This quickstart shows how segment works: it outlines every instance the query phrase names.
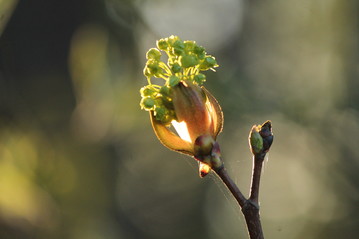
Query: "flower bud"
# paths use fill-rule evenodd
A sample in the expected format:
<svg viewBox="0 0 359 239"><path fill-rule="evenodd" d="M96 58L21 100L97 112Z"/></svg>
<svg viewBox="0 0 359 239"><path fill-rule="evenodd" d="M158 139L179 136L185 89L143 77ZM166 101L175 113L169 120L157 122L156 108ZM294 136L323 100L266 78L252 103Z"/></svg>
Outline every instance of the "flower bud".
<svg viewBox="0 0 359 239"><path fill-rule="evenodd" d="M194 143L194 148L195 156L200 157L204 155L210 155L213 147L214 142L215 142L211 135L202 135L198 137L197 138Z"/></svg>
<svg viewBox="0 0 359 239"><path fill-rule="evenodd" d="M203 74L200 73L194 76L194 80L198 85L202 85L206 80L206 76Z"/></svg>
<svg viewBox="0 0 359 239"><path fill-rule="evenodd" d="M215 142L213 145L213 147L211 153L211 162L212 168L216 170L222 168L224 166L223 162L221 158L220 148L218 142Z"/></svg>
<svg viewBox="0 0 359 239"><path fill-rule="evenodd" d="M197 55L199 59L204 59L206 54L205 49L203 47L199 46L196 45L194 48L193 52Z"/></svg>
<svg viewBox="0 0 359 239"><path fill-rule="evenodd" d="M171 70L175 73L179 73L182 69L182 68L178 63L174 63L171 67Z"/></svg>
<svg viewBox="0 0 359 239"><path fill-rule="evenodd" d="M180 79L176 76L172 75L171 77L170 75L169 81L169 85L172 87L176 86L180 81Z"/></svg>
<svg viewBox="0 0 359 239"><path fill-rule="evenodd" d="M162 73L163 75L163 70L160 66L158 61L151 59L149 59L146 64L146 67L144 69L144 75L148 77L152 77L153 76L157 77L161 76Z"/></svg>
<svg viewBox="0 0 359 239"><path fill-rule="evenodd" d="M200 173L202 177L208 174L211 169L217 170L223 166L218 143L215 141L217 136L221 132L223 125L223 114L220 106L215 98L202 85L206 80L206 76L199 71L204 71L218 66L213 56L208 55L203 47L197 45L195 41L183 41L177 36L172 36L158 40L156 43L158 49L154 48L150 49L146 54L147 60L144 70L144 74L148 80L148 85L140 90L142 99L140 104L142 109L149 111L150 115L151 123L157 137L163 145L175 151L195 157L200 163ZM152 77L157 78L161 78L166 82L162 85L158 85L151 82ZM167 56L167 63L161 61L163 50ZM177 135L174 131L173 127L177 131Z"/></svg>
<svg viewBox="0 0 359 239"><path fill-rule="evenodd" d="M220 156L220 150L218 142L214 141L214 140L211 136L207 135L203 135L203 136L198 137L195 142L194 150L195 154L195 159L196 159L201 162L200 163L200 176L203 177L208 174L207 170L206 166L210 168L211 169L218 170L224 166L223 162ZM204 165L201 164L203 163Z"/></svg>
<svg viewBox="0 0 359 239"><path fill-rule="evenodd" d="M222 168L224 165L222 159L219 157L212 157L211 160L211 168L212 168L216 170Z"/></svg>
<svg viewBox="0 0 359 239"><path fill-rule="evenodd" d="M184 52L185 47L184 43L180 40L176 40L178 41L174 42L173 47L173 53L178 56L182 55Z"/></svg>
<svg viewBox="0 0 359 239"><path fill-rule="evenodd" d="M140 103L141 108L147 110L147 111L152 110L153 110L155 105L155 101L151 98L149 97L145 97L144 99L143 97Z"/></svg>
<svg viewBox="0 0 359 239"><path fill-rule="evenodd" d="M146 55L147 60L148 59L152 59L158 61L159 61L161 56L161 52L158 49L154 48L150 48Z"/></svg>
<svg viewBox="0 0 359 239"><path fill-rule="evenodd" d="M180 58L181 63L182 67L186 68L191 67L192 67L198 64L199 62L198 58L194 55L184 55L184 56Z"/></svg>
<svg viewBox="0 0 359 239"><path fill-rule="evenodd" d="M221 131L223 126L223 114L219 105L215 98L203 87L187 82L181 81L171 89L172 108L168 107L171 121L179 135L174 134L167 126L167 122L168 117L163 119L164 114L156 108L156 112L150 112L152 125L156 135L162 144L172 150L194 156L197 160L202 161L204 156L214 157L213 155L219 156L219 147L215 140L217 136ZM164 101L157 104L159 105L167 103ZM197 143L195 143L198 137Z"/></svg>
<svg viewBox="0 0 359 239"><path fill-rule="evenodd" d="M186 52L190 52L194 50L193 49L197 46L195 42L196 41L190 41L186 40L185 42L184 40L184 44Z"/></svg>
<svg viewBox="0 0 359 239"><path fill-rule="evenodd" d="M168 46L168 43L166 39L161 39L157 41L156 44L158 48L159 49L164 51L167 50Z"/></svg>
<svg viewBox="0 0 359 239"><path fill-rule="evenodd" d="M164 96L168 96L170 93L170 88L169 87L165 85L166 86L163 86L161 87L159 92Z"/></svg>
<svg viewBox="0 0 359 239"><path fill-rule="evenodd" d="M208 57L205 57L203 62L201 64L199 68L200 70L204 71L218 66L216 61L214 57L210 56L206 56Z"/></svg>
<svg viewBox="0 0 359 239"><path fill-rule="evenodd" d="M150 86L145 86L140 89L140 93L142 97L149 97L153 96L157 93L154 89L149 87Z"/></svg>
<svg viewBox="0 0 359 239"><path fill-rule="evenodd" d="M180 40L181 39L177 36L171 35L172 36L168 37L168 44L172 47L173 47L176 41Z"/></svg>

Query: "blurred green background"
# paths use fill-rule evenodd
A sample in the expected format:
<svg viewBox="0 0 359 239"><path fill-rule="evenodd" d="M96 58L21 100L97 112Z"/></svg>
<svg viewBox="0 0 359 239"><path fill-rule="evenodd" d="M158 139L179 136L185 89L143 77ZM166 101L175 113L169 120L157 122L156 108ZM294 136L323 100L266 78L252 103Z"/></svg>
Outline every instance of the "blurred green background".
<svg viewBox="0 0 359 239"><path fill-rule="evenodd" d="M224 131L218 138L228 171L244 193L248 193L251 164L251 157L247 143L247 136L251 126L269 119L273 122L275 139L263 172L260 196L262 221L266 238L322 239L355 238L359 233L359 104L358 0L302 0L247 1L233 0L132 0L30 0L24 1L0 0L0 161L0 239L11 239L85 239L191 239L246 238L245 223L235 202L215 176L210 175L203 179L199 178L195 160L170 151L159 143L152 131L147 113L139 109L139 88L147 83L142 73L147 49L156 45L154 40L174 34L185 40L194 40L216 58L220 66L215 73L209 72L207 87L216 97L222 106L225 117Z"/></svg>

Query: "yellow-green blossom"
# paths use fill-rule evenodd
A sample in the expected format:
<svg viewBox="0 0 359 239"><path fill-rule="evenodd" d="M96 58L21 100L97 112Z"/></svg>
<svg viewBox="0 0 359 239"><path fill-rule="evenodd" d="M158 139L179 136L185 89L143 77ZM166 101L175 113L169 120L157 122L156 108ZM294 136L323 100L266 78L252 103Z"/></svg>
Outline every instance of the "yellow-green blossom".
<svg viewBox="0 0 359 239"><path fill-rule="evenodd" d="M157 48L152 48L146 53L147 61L144 69L144 73L149 84L140 89L142 99L140 104L142 109L149 111L153 128L159 140L167 147L173 150L190 155L194 157L201 162L200 168L202 177L213 167L221 167L221 162L219 159L219 145L215 142L217 135L221 132L223 125L223 115L220 106L217 101L202 85L206 80L206 76L201 72L209 70L214 70L218 65L214 57L207 54L202 46L197 45L195 41L182 41L178 36L171 36L157 41ZM152 78L159 78L164 80L163 85L152 84ZM176 133L170 128L175 127ZM163 53L168 57L165 58ZM166 58L167 62L163 62Z"/></svg>

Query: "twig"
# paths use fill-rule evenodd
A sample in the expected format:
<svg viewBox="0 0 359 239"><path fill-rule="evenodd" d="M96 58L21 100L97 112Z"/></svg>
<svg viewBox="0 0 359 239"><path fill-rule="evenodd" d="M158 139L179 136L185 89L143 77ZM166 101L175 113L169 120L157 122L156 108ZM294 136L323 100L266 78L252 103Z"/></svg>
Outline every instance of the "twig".
<svg viewBox="0 0 359 239"><path fill-rule="evenodd" d="M233 181L228 174L226 169L224 168L226 167L221 167L220 169L216 170L215 171L220 178L227 187L232 194L234 196L238 203L241 208L245 205L247 200L243 194L241 192L237 186Z"/></svg>
<svg viewBox="0 0 359 239"><path fill-rule="evenodd" d="M251 239L263 239L264 237L260 219L259 208L259 192L260 180L263 162L265 157L266 153L262 153L253 155L253 163L252 178L251 183L250 196L246 203L245 207L242 207L242 211L245 217L246 222L248 231Z"/></svg>
<svg viewBox="0 0 359 239"><path fill-rule="evenodd" d="M258 204L259 202L259 191L261 172L263 163L265 155L265 153L263 154L257 154L253 156L253 166L252 177L250 193L250 197L249 199L254 203Z"/></svg>
<svg viewBox="0 0 359 239"><path fill-rule="evenodd" d="M250 148L253 155L253 166L249 200L246 199L240 190L229 176L222 162L218 168L213 168L214 170L235 198L240 206L245 219L250 239L264 239L260 218L259 209L259 194L260 180L263 162L266 155L270 148L273 141L272 126L270 121L266 121L263 125L254 125L250 131L249 140Z"/></svg>
<svg viewBox="0 0 359 239"><path fill-rule="evenodd" d="M260 179L263 161L264 161L265 153L260 154L256 154L253 158L253 166L252 181L250 195L249 199L246 199L235 183L233 181L228 174L226 168L222 167L216 170L215 171L232 194L237 201L240 207L245 218L246 223L249 235L251 239L264 239L263 232L260 219L259 208L259 189Z"/></svg>

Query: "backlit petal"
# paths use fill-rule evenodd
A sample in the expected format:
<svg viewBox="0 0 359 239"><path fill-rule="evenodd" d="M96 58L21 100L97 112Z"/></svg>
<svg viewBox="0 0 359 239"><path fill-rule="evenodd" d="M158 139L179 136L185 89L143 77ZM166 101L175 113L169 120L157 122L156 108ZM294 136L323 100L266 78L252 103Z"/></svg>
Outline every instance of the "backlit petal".
<svg viewBox="0 0 359 239"><path fill-rule="evenodd" d="M162 144L168 148L175 151L192 156L194 155L193 148L193 144L182 139L168 128L160 122L156 120L155 116L154 116L153 112L150 112L150 117L152 125L152 126L157 137Z"/></svg>

